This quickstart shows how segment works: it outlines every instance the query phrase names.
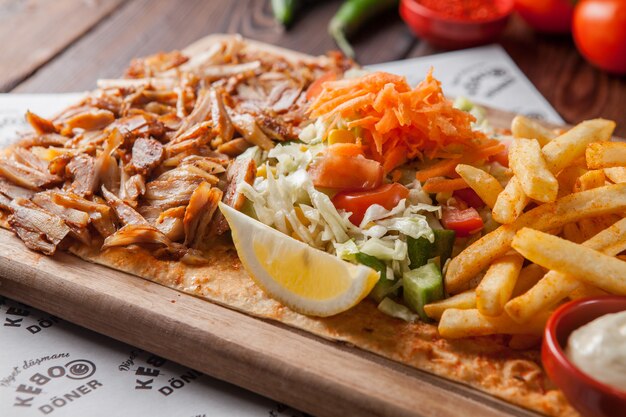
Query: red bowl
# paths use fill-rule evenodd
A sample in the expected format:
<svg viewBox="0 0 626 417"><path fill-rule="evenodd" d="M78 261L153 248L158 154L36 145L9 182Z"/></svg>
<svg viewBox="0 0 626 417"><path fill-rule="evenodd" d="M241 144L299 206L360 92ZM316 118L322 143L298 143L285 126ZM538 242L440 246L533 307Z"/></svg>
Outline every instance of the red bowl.
<svg viewBox="0 0 626 417"><path fill-rule="evenodd" d="M592 378L583 372L567 358L564 352L570 334L575 330L601 316L612 313L626 311L626 297L614 296L581 299L570 302L557 309L551 316L546 325L542 347L542 359L543 365L549 377L562 391L573 407L586 417L626 417L626 392L600 382Z"/></svg>
<svg viewBox="0 0 626 417"><path fill-rule="evenodd" d="M400 14L403 19L416 35L435 46L446 49L457 49L480 45L492 42L497 39L506 26L514 7L514 0L494 0L500 12L498 16L482 20L469 20L457 18L451 18L428 8L419 3L418 0L401 0L400 7Z"/></svg>

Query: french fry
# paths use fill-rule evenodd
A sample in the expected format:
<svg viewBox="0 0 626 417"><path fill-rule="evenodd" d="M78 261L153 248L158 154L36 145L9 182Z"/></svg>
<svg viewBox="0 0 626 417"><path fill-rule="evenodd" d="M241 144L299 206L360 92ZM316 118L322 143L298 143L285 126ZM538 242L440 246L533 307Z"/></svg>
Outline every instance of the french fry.
<svg viewBox="0 0 626 417"><path fill-rule="evenodd" d="M488 207L493 208L496 202L498 195L504 190L497 179L483 170L469 165L462 164L458 164L455 170L478 195Z"/></svg>
<svg viewBox="0 0 626 417"><path fill-rule="evenodd" d="M531 227L538 230L550 230L578 220L582 218L622 212L626 209L626 184L614 184L568 195L552 203L546 203L524 213L514 222L502 226L470 245L449 262L445 278L446 290L453 295L466 290L469 282L482 271L495 259L503 255L510 249L512 241L517 231L524 227Z"/></svg>
<svg viewBox="0 0 626 417"><path fill-rule="evenodd" d="M573 300L575 299L582 298L602 296L609 295L607 292L589 284L581 283L578 287L569 294L569 298Z"/></svg>
<svg viewBox="0 0 626 417"><path fill-rule="evenodd" d="M509 151L509 165L518 179L525 194L532 199L542 202L551 202L556 200L558 191L558 182L554 175L550 172L544 159L538 142L534 139L516 139L510 144Z"/></svg>
<svg viewBox="0 0 626 417"><path fill-rule="evenodd" d="M625 166L626 164L626 143L620 142L599 142L588 144L585 154L587 165L590 169L595 169Z"/></svg>
<svg viewBox="0 0 626 417"><path fill-rule="evenodd" d="M489 335L492 334L532 334L541 335L550 312L543 312L531 320L524 324L520 324L514 321L505 313L496 317L492 317L483 315L476 309L469 309L465 310L455 309L447 309L444 312L439 323L438 328L439 334L445 338L458 338Z"/></svg>
<svg viewBox="0 0 626 417"><path fill-rule="evenodd" d="M581 243L585 241L585 238L580 230L580 229L576 223L569 223L563 226L563 237L566 239L575 243Z"/></svg>
<svg viewBox="0 0 626 417"><path fill-rule="evenodd" d="M517 177L513 176L510 180L504 190L499 194L492 211L492 216L495 221L502 224L508 224L514 222L522 213L529 200L524 192L520 182Z"/></svg>
<svg viewBox="0 0 626 417"><path fill-rule="evenodd" d="M511 126L511 131L514 137L517 138L536 139L542 147L544 146L558 135L538 122L521 115L517 115L513 120Z"/></svg>
<svg viewBox="0 0 626 417"><path fill-rule="evenodd" d="M476 305L481 314L489 316L500 316L504 310L504 306L510 298L514 288L524 260L519 254L512 254L508 254L495 260L488 269L485 275L476 289Z"/></svg>
<svg viewBox="0 0 626 417"><path fill-rule="evenodd" d="M514 249L530 260L545 267L579 279L609 292L620 295L626 295L626 263L614 257L595 250L588 246L581 245L529 228L523 228L517 232L511 244Z"/></svg>
<svg viewBox="0 0 626 417"><path fill-rule="evenodd" d="M464 292L442 300L429 304L425 305L424 308L426 315L432 319L439 321L444 311L451 308L460 309L471 309L476 308L476 293L473 289L468 291Z"/></svg>
<svg viewBox="0 0 626 417"><path fill-rule="evenodd" d="M611 168L606 168L605 167L604 172L607 178L614 183L626 183L626 167L613 167Z"/></svg>
<svg viewBox="0 0 626 417"><path fill-rule="evenodd" d="M557 181L559 182L558 199L573 192L576 182L580 176L586 173L587 171L586 169L581 167L572 165L565 168L557 174Z"/></svg>
<svg viewBox="0 0 626 417"><path fill-rule="evenodd" d="M545 275L546 271L544 268L536 264L529 264L521 269L512 294L513 297L516 297L526 292L531 288Z"/></svg>
<svg viewBox="0 0 626 417"><path fill-rule="evenodd" d="M618 220L613 216L606 215L598 217L581 219L578 223L579 229L584 241L591 238L599 233L609 227Z"/></svg>
<svg viewBox="0 0 626 417"><path fill-rule="evenodd" d="M596 169L587 172L581 175L576 181L574 185L574 192L584 191L590 189L599 187L605 185L606 177L604 171L600 169Z"/></svg>
<svg viewBox="0 0 626 417"><path fill-rule="evenodd" d="M581 123L551 141L542 148L542 153L551 172L556 173L568 166L579 157L584 156L587 145L593 142L609 141L615 128L615 122L603 119L593 119Z"/></svg>

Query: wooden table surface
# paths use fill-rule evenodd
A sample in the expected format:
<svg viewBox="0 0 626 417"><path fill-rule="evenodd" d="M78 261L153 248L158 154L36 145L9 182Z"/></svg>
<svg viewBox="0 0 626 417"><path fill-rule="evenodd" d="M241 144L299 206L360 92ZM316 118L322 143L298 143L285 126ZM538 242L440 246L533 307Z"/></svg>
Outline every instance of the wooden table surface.
<svg viewBox="0 0 626 417"><path fill-rule="evenodd" d="M240 33L244 36L314 54L321 54L336 47L326 31L326 25L339 6L340 1L320 1L306 10L291 30L285 32L274 22L268 0L0 0L0 92L32 93L80 91L93 88L98 77L114 77L120 75L131 58L182 47L207 34L219 32ZM618 121L617 135L626 136L626 78L607 75L588 65L577 52L570 36L553 37L534 34L517 16L510 23L500 42L523 71L568 123L574 123L586 119L600 116ZM390 12L384 18L378 19L353 40L360 64L370 64L441 52L414 37L395 12Z"/></svg>

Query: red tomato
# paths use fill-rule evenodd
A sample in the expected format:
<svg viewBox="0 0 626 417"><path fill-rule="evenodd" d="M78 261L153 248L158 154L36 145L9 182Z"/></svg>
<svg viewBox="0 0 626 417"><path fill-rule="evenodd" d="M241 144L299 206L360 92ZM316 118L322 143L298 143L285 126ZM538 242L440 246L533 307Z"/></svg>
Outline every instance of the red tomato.
<svg viewBox="0 0 626 417"><path fill-rule="evenodd" d="M577 5L574 13L573 28L574 39L581 54L594 65L606 71L618 74L626 74L626 0L582 0Z"/></svg>
<svg viewBox="0 0 626 417"><path fill-rule="evenodd" d="M516 0L515 9L530 26L539 31L549 33L566 33L570 32L574 8L572 0Z"/></svg>
<svg viewBox="0 0 626 417"><path fill-rule="evenodd" d="M472 207L462 210L452 207L444 207L442 214L442 223L444 228L455 231L458 237L465 237L482 229L484 225L482 219L476 210Z"/></svg>
<svg viewBox="0 0 626 417"><path fill-rule="evenodd" d="M341 192L334 196L332 200L335 207L352 213L349 219L354 224L358 226L362 221L366 211L372 204L378 204L389 210L395 207L402 199L407 198L409 191L407 188L397 183L387 184L372 190L357 192Z"/></svg>
<svg viewBox="0 0 626 417"><path fill-rule="evenodd" d="M486 205L483 201L473 189L469 188L465 188L463 189L454 191L453 196L462 200L469 206L478 209L483 207Z"/></svg>
<svg viewBox="0 0 626 417"><path fill-rule="evenodd" d="M348 156L327 154L313 163L309 169L309 173L315 186L318 187L339 190L369 190L379 187L383 182L383 168L381 164L373 160L367 159L361 156Z"/></svg>
<svg viewBox="0 0 626 417"><path fill-rule="evenodd" d="M323 74L314 81L310 85L306 93L307 100L311 100L318 96L322 92L323 88L323 84L328 81L333 81L337 79L337 75L334 71L330 71Z"/></svg>

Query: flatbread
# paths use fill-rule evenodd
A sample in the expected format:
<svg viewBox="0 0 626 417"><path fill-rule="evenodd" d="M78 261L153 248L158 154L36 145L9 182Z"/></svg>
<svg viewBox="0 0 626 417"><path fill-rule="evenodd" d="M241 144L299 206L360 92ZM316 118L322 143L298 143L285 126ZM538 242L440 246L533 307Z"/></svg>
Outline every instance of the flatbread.
<svg viewBox="0 0 626 417"><path fill-rule="evenodd" d="M103 252L96 248L75 244L68 250L84 260L136 275L160 284L257 317L274 320L330 340L347 343L390 359L451 380L463 383L520 406L552 416L573 416L577 415L559 390L553 386L542 367L538 349L514 350L508 346L508 336L494 336L449 340L439 337L436 326L422 322L410 323L387 316L378 310L375 303L367 299L347 312L328 318L309 317L298 313L270 298L252 281L244 269L229 238L224 239L210 249L208 265L194 266L175 261L159 260L142 248L112 248ZM314 57L256 42L246 40L248 46L280 55L289 60L319 60L325 57ZM215 42L233 35L213 35L196 42L184 50L184 54L193 57L207 52ZM0 222L6 228L6 223Z"/></svg>

